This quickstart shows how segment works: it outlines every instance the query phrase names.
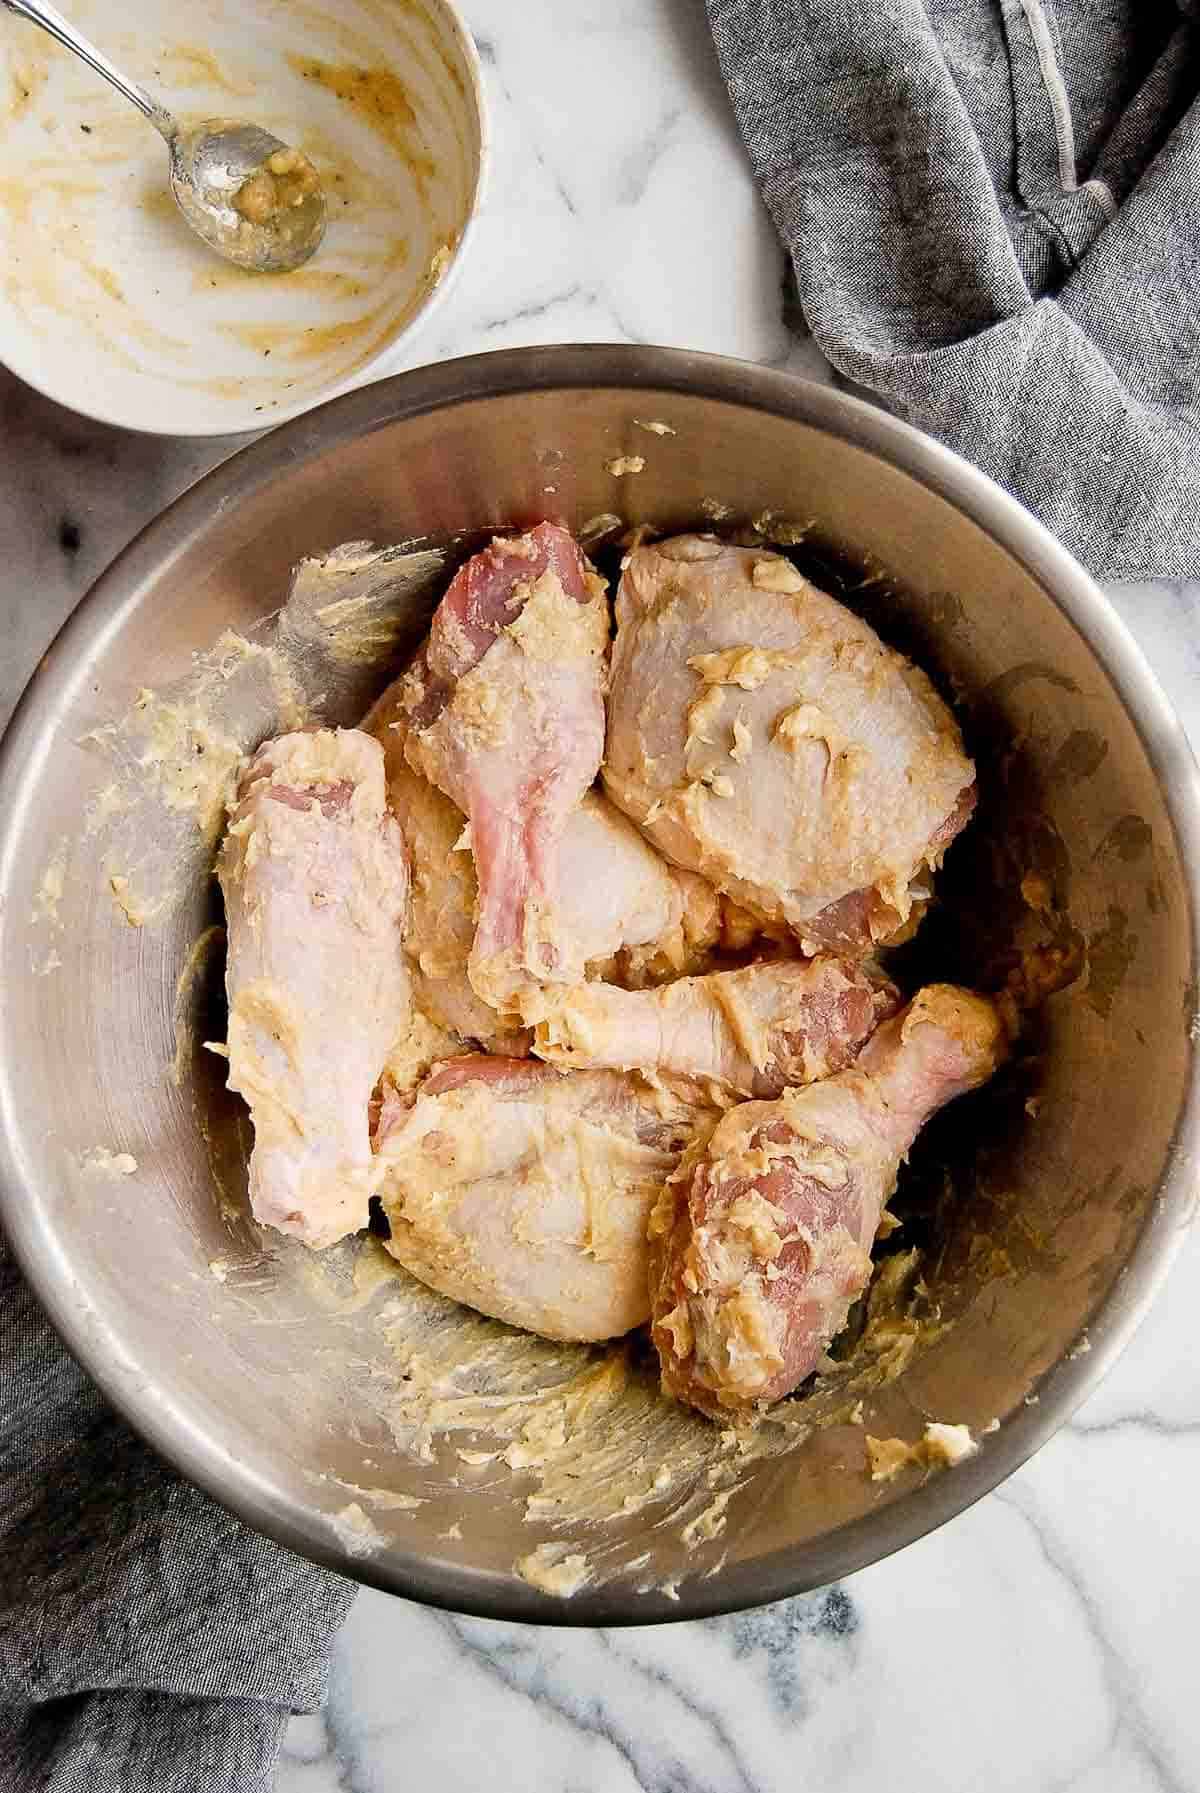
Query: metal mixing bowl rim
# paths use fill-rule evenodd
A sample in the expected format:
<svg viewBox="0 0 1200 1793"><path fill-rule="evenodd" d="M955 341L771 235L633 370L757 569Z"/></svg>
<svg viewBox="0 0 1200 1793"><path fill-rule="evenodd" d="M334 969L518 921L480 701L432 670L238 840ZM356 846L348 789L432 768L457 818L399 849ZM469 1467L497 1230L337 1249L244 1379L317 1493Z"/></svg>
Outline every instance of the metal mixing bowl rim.
<svg viewBox="0 0 1200 1793"><path fill-rule="evenodd" d="M43 729L97 650L138 603L141 590L220 514L286 469L390 424L461 403L532 391L617 388L681 394L755 409L834 434L914 477L974 521L1034 577L1093 649L1112 681L1160 781L1187 876L1193 963L1199 963L1196 894L1200 886L1200 776L1181 726L1134 640L1103 593L1063 546L1009 494L950 450L909 426L838 390L729 358L656 347L596 344L506 350L419 368L331 400L240 450L199 481L139 534L85 595L36 669L0 744L0 905L44 745ZM0 1213L16 1258L67 1347L132 1427L181 1473L261 1533L358 1581L444 1608L499 1619L573 1625L637 1624L703 1617L751 1607L820 1587L882 1558L936 1528L993 1489L1051 1437L1110 1367L1154 1299L1196 1210L1192 1157L1200 1143L1200 1092L1193 1055L1188 1086L1161 1187L1127 1263L1088 1328L1088 1352L1068 1352L1046 1375L1021 1410L1008 1416L971 1460L822 1537L679 1585L677 1600L596 1587L563 1603L510 1578L438 1562L394 1548L378 1559L355 1559L332 1542L327 1522L297 1502L284 1502L177 1410L147 1368L120 1360L70 1281L53 1229L22 1183L3 1065L0 1069Z"/></svg>

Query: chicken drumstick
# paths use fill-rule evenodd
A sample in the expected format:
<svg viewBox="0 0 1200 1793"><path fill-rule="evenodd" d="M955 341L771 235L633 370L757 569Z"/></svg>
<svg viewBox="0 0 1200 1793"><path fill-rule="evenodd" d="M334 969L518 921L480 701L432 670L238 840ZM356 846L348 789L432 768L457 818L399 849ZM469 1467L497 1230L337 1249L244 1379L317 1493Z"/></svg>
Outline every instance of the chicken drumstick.
<svg viewBox="0 0 1200 1793"><path fill-rule="evenodd" d="M651 1220L653 1332L667 1391L716 1417L746 1415L792 1391L812 1371L869 1278L871 1248L885 1202L894 1189L899 1165L926 1119L945 1103L988 1080L1007 1052L1007 1035L994 1003L955 986L931 985L876 1032L851 1069L773 1102L748 1102L729 1112L662 1193Z"/></svg>

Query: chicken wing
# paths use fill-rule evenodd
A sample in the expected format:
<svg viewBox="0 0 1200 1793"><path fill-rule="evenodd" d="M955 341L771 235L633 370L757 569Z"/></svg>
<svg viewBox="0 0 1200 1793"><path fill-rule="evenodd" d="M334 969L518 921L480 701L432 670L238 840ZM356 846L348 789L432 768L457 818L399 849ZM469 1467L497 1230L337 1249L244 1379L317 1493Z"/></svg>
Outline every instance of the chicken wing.
<svg viewBox="0 0 1200 1793"><path fill-rule="evenodd" d="M543 1059L566 1066L650 1070L713 1080L741 1097L773 1098L790 1086L812 1083L850 1065L879 1022L898 1008L899 994L887 981L853 961L824 956L814 960L755 963L744 968L679 979L656 989L627 992L603 983L543 991L537 1000L534 1051Z"/></svg>
<svg viewBox="0 0 1200 1793"><path fill-rule="evenodd" d="M468 970L476 993L501 1013L512 1013L514 995L532 982L582 976L583 961L562 914L559 854L564 826L597 774L602 753L609 614L603 582L592 572L570 535L557 525L543 524L523 536L495 541L460 569L433 618L428 644L407 675L403 704L410 725L405 749L410 765L451 798L467 817L479 888L478 917Z"/></svg>
<svg viewBox="0 0 1200 1793"><path fill-rule="evenodd" d="M376 1142L383 1175L380 1194L392 1232L386 1248L423 1283L483 1313L553 1339L595 1341L617 1336L644 1322L649 1314L647 1218L705 1106L694 1100L613 1072L564 1073L535 1061L469 1056L443 1063L426 1079L410 1108L383 1113Z"/></svg>
<svg viewBox="0 0 1200 1793"><path fill-rule="evenodd" d="M653 1330L666 1390L714 1416L745 1414L792 1391L812 1371L869 1278L871 1246L902 1160L928 1116L954 1097L985 1082L1006 1053L1007 1038L998 1010L991 1001L950 985L931 985L877 1031L851 1069L773 1102L747 1102L723 1117L704 1146L694 1149L655 1207L650 1226Z"/></svg>
<svg viewBox="0 0 1200 1793"><path fill-rule="evenodd" d="M320 1249L367 1224L369 1199L378 1178L368 1130L368 1104L390 1046L407 1019L409 992L401 942L409 880L400 828L386 811L383 756L377 742L356 730L322 730L285 735L260 747L242 781L217 866L226 906L229 1085L249 1103L256 1136L248 1174L252 1208L258 1220Z"/></svg>
<svg viewBox="0 0 1200 1793"><path fill-rule="evenodd" d="M886 647L865 623L811 584L781 555L687 535L632 551L619 589L604 781L609 795L674 862L700 873L760 918L789 925L808 949L859 950L899 933L925 889L920 880L966 822L974 802L974 771L953 718L923 672Z"/></svg>

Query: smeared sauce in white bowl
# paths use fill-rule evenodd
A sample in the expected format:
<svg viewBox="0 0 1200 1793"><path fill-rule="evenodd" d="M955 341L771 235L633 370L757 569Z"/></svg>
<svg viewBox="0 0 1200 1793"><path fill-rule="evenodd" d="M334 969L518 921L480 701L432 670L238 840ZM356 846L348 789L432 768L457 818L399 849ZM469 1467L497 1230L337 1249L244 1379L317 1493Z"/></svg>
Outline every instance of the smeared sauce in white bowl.
<svg viewBox="0 0 1200 1793"><path fill-rule="evenodd" d="M381 371L458 262L480 192L486 135L474 46L445 0L244 0L237 8L201 0L184 17L158 0L129 0L117 16L94 0L79 0L72 17L181 117L250 116L311 159L327 192L330 223L314 261L286 275L257 275L223 264L190 235L169 192L163 144L127 103L50 39L16 17L0 16L0 121L6 149L0 177L0 359L51 399L104 421L169 434L222 434L267 427Z"/></svg>

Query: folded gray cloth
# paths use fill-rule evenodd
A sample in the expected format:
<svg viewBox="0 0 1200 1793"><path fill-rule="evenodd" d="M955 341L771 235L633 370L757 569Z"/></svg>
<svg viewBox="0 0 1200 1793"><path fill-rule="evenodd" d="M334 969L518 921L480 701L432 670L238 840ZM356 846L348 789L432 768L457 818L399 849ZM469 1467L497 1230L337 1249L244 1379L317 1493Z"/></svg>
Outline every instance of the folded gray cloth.
<svg viewBox="0 0 1200 1793"><path fill-rule="evenodd" d="M835 368L987 471L1032 507L1096 574L1113 578L1200 574L1200 0L837 0L707 0L718 56L768 205L792 259L802 311L817 342Z"/></svg>
<svg viewBox="0 0 1200 1793"><path fill-rule="evenodd" d="M0 1790L17 1793L265 1793L271 1782L282 1731L290 1712L314 1710L322 1699L331 1640L353 1597L352 1585L258 1536L172 1472L129 1431L62 1347L9 1256L0 1236Z"/></svg>

